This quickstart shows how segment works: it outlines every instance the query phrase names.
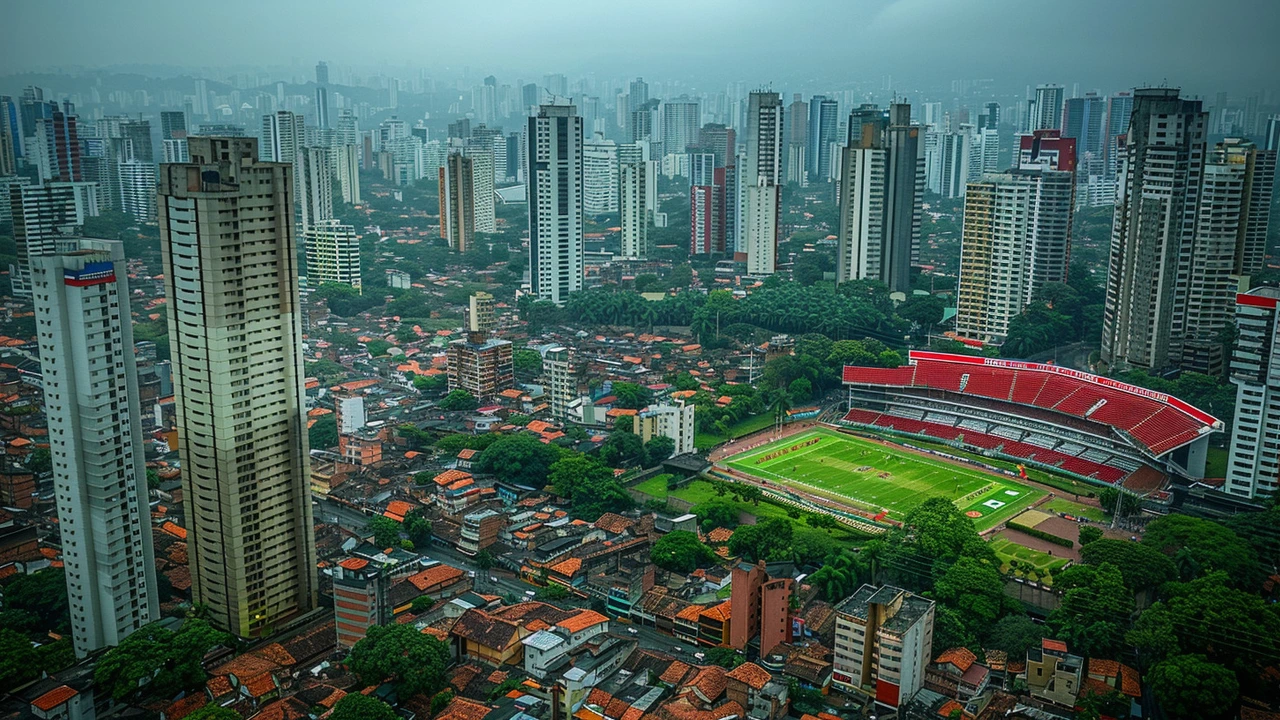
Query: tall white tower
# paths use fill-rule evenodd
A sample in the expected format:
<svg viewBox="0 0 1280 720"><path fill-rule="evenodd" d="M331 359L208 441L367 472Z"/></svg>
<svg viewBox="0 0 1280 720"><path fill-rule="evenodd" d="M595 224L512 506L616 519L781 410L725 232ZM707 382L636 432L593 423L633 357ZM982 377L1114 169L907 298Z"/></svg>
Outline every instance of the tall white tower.
<svg viewBox="0 0 1280 720"><path fill-rule="evenodd" d="M562 304L570 294L581 289L583 284L583 121L573 105L541 105L537 115L528 118L528 180L531 290L539 298Z"/></svg>

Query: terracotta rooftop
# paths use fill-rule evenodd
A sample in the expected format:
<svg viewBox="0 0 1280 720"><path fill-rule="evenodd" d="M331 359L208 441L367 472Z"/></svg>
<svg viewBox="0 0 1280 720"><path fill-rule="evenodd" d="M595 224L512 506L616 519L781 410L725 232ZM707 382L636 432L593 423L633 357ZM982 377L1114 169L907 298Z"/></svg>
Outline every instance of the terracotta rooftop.
<svg viewBox="0 0 1280 720"><path fill-rule="evenodd" d="M62 685L49 691L32 701L32 706L44 712L48 712L65 703L78 694L78 691L66 685Z"/></svg>
<svg viewBox="0 0 1280 720"><path fill-rule="evenodd" d="M437 564L408 577L407 581L411 583L420 591L425 591L429 588L448 584L459 579L465 575L465 571L445 564Z"/></svg>
<svg viewBox="0 0 1280 720"><path fill-rule="evenodd" d="M745 683L750 687L756 690L762 689L772 678L769 672L752 662L745 662L728 673L725 677Z"/></svg>
<svg viewBox="0 0 1280 720"><path fill-rule="evenodd" d="M492 709L487 705L461 697L454 697L434 720L482 720Z"/></svg>
<svg viewBox="0 0 1280 720"><path fill-rule="evenodd" d="M1065 642L1046 638L1042 640L1042 650L1059 652L1064 653L1068 653L1068 647Z"/></svg>
<svg viewBox="0 0 1280 720"><path fill-rule="evenodd" d="M597 528L613 534L620 534L634 526L635 521L624 517L615 513L607 512L599 517L593 525Z"/></svg>
<svg viewBox="0 0 1280 720"><path fill-rule="evenodd" d="M719 545L728 543L734 532L732 529L720 527L714 529L707 534L707 539L709 543Z"/></svg>
<svg viewBox="0 0 1280 720"><path fill-rule="evenodd" d="M969 669L977 659L975 654L963 647L957 647L946 650L936 658L935 663L940 664L953 664L963 673Z"/></svg>
<svg viewBox="0 0 1280 720"><path fill-rule="evenodd" d="M561 627L571 633L576 633L598 624L609 622L607 617L595 611L587 609L583 609L576 614L557 623L557 626Z"/></svg>

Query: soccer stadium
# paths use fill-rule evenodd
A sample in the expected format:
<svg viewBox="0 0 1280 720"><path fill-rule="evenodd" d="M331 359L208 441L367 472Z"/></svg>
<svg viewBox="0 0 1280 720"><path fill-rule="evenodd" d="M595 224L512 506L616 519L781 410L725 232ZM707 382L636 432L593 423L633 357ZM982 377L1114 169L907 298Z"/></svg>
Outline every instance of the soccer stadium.
<svg viewBox="0 0 1280 720"><path fill-rule="evenodd" d="M1162 487L1169 476L1203 479L1209 435L1222 429L1220 420L1174 397L1102 377L1054 365L911 350L908 365L891 369L846 366L842 375L849 392L849 409L842 423L894 434L924 438L1098 483L1119 484L1143 492Z"/></svg>

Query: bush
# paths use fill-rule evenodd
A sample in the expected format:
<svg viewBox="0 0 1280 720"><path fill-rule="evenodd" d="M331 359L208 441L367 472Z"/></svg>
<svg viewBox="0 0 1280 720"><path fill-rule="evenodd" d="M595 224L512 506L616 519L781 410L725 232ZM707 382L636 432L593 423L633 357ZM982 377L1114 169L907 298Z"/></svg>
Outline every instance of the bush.
<svg viewBox="0 0 1280 720"><path fill-rule="evenodd" d="M1068 548L1073 548L1075 544L1072 540L1062 538L1026 525L1011 521L1007 523L1007 527L1024 533L1037 538Z"/></svg>

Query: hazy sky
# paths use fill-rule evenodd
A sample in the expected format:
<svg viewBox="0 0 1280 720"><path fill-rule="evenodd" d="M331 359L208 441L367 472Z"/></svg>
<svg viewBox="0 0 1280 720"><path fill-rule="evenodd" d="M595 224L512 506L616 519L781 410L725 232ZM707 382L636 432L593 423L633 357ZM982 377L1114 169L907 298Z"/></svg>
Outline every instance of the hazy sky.
<svg viewBox="0 0 1280 720"><path fill-rule="evenodd" d="M0 72L53 67L146 64L183 66L312 65L319 58L338 66L387 66L435 69L470 67L474 78L495 71L540 77L542 73L595 71L598 76L641 74L721 82L732 79L783 86L812 78L873 80L891 73L900 88L918 82L987 77L1010 83L1057 82L1107 90L1127 85L1168 83L1201 93L1280 88L1280 0L667 0L590 2L581 0L373 0L222 0L196 3L161 0L7 0L0 30Z"/></svg>

